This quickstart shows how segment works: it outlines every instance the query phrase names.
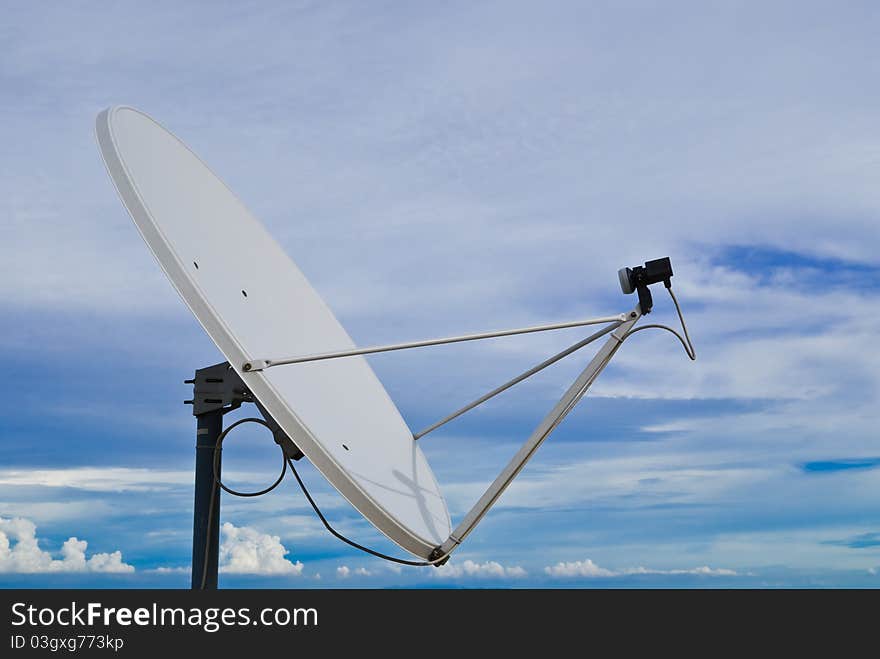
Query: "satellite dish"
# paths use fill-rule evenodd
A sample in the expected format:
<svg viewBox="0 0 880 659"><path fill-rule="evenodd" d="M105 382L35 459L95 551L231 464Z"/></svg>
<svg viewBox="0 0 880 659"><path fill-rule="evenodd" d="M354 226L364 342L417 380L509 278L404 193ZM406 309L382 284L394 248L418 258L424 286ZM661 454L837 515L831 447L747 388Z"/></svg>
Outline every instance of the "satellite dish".
<svg viewBox="0 0 880 659"><path fill-rule="evenodd" d="M289 466L302 453L360 513L391 540L427 562L416 563L383 555L344 538L330 527L300 481L301 486L326 527L347 543L381 557L415 565L442 564L470 533L543 442L584 395L627 337L642 329L659 328L676 334L691 359L696 356L671 285L672 267L668 257L618 272L623 293L638 292L638 305L626 312L604 317L358 349L297 266L227 187L185 144L144 113L130 107L113 107L98 115L96 129L99 146L109 174L141 234L175 288L229 362L197 371L196 386L218 387L218 399L201 401L223 405L234 398L256 402L282 449L285 440L294 450L285 452ZM457 526L453 530L445 501L418 439L607 334L604 344ZM417 433L412 432L363 356L368 354L590 325L604 327ZM664 324L634 325L654 306L649 286L663 282L672 297L685 337ZM226 431L218 432L214 449L214 471L208 482L217 484L218 447ZM199 461L197 457L196 526L199 522ZM210 562L206 557L200 583L204 588ZM211 527L216 541L216 518L200 524ZM230 366L236 374L221 383ZM198 555L194 549L194 586ZM213 568L216 584L216 551Z"/></svg>
<svg viewBox="0 0 880 659"><path fill-rule="evenodd" d="M231 191L184 143L144 113L130 107L113 107L99 114L96 132L103 159L123 202L148 245L180 296L254 395L327 480L376 527L405 550L426 558L452 531L447 507L431 468L399 412L364 357L358 356L289 368L246 373L240 367L253 355L321 352L356 347L347 333L296 265Z"/></svg>

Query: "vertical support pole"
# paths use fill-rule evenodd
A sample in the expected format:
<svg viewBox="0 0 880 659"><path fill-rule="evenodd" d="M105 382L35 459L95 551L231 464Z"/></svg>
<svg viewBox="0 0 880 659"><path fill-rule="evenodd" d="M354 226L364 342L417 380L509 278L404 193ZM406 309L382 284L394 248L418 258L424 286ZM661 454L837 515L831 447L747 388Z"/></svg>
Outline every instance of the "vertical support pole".
<svg viewBox="0 0 880 659"><path fill-rule="evenodd" d="M220 511L220 487L215 487L214 474L214 456L217 442L223 426L223 409L217 409L197 415L197 426L193 533L192 569L191 589L217 590L218 580L219 529ZM204 587L202 583L204 575Z"/></svg>

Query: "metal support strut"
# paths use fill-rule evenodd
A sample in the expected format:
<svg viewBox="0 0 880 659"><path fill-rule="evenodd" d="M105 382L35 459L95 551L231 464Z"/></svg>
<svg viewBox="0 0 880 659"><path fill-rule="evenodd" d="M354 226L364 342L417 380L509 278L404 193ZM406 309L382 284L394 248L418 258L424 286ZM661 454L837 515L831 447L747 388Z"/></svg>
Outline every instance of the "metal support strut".
<svg viewBox="0 0 880 659"><path fill-rule="evenodd" d="M310 355L267 359L252 359L242 364L242 371L247 372L255 372L278 366L295 364L386 352L472 341L572 328L592 325L624 322L625 316L621 314L614 316L564 322L504 330L454 336L402 343L351 349Z"/></svg>
<svg viewBox="0 0 880 659"><path fill-rule="evenodd" d="M553 431L584 395L621 345L627 334L641 316L641 310L637 306L613 332L594 357L554 407L543 419L523 445L450 535L444 543L435 549L434 555L448 557L473 529L522 469L541 444Z"/></svg>

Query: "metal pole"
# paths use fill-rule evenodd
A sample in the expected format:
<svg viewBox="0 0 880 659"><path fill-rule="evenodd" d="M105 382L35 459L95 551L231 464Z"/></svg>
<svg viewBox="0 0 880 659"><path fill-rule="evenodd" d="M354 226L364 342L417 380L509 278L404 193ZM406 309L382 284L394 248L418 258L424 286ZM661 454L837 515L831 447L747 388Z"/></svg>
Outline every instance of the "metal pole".
<svg viewBox="0 0 880 659"><path fill-rule="evenodd" d="M217 442L223 426L223 409L217 409L197 416L197 430L194 505L192 566L191 589L217 590L218 580L219 527L220 511L220 488L215 486L214 473L214 455ZM221 467L218 460L218 472Z"/></svg>

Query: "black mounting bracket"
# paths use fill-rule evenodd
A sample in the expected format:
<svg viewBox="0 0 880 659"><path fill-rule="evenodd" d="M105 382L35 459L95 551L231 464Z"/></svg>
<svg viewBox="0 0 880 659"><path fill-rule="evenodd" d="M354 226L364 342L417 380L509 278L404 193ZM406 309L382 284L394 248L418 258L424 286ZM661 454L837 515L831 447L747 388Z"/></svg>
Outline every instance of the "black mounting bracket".
<svg viewBox="0 0 880 659"><path fill-rule="evenodd" d="M450 557L448 554L444 557L442 546L438 546L434 548L428 558L429 561L436 561L438 562L433 563L434 567L439 567L447 563ZM444 559L438 561L441 557Z"/></svg>
<svg viewBox="0 0 880 659"><path fill-rule="evenodd" d="M249 402L254 403L273 434L274 440L284 450L285 456L295 460L302 459L303 453L268 412L253 395L240 377L227 361L196 370L194 378L183 382L193 385L193 398L183 403L193 405L193 415L197 417L218 412L222 415L239 408L244 403Z"/></svg>
<svg viewBox="0 0 880 659"><path fill-rule="evenodd" d="M254 402L254 397L238 375L231 367L228 362L223 362L196 370L194 379L184 380L184 384L193 384L193 398L183 403L193 405L193 416L199 416L220 410L224 414L240 407L243 402Z"/></svg>

